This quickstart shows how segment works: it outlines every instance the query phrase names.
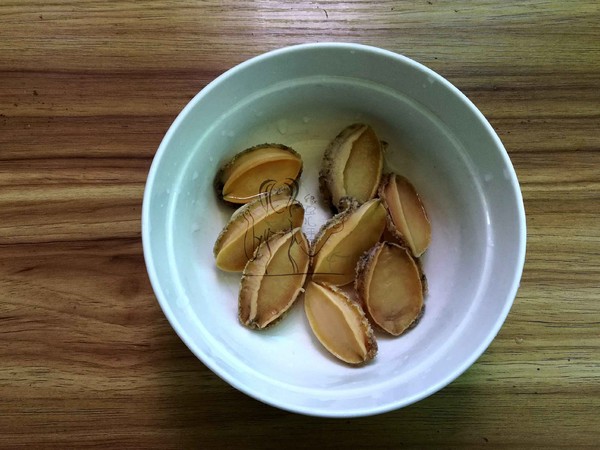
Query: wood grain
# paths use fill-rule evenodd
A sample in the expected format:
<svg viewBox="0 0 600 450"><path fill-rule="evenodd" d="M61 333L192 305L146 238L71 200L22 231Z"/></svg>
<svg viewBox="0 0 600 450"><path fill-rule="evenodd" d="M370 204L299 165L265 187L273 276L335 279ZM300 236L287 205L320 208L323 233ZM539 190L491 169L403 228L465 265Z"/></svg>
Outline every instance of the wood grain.
<svg viewBox="0 0 600 450"><path fill-rule="evenodd" d="M596 1L346 1L170 1L4 0L0 10L0 447L230 448L436 447L598 447L600 440L600 148L600 8ZM266 406L234 390L202 365L177 338L157 305L146 275L140 240L141 202L146 174L162 136L185 103L218 74L250 57L285 45L321 41L352 41L383 47L409 56L439 72L467 94L489 119L505 144L520 179L527 213L528 245L525 270L516 302L497 339L475 365L443 391L408 408L374 417L349 420L325 420L291 414Z"/></svg>

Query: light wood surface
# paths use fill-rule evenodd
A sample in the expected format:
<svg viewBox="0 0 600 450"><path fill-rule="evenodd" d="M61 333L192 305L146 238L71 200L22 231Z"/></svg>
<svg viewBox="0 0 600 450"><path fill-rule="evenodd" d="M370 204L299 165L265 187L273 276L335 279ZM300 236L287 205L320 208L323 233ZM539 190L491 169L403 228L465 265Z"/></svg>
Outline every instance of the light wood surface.
<svg viewBox="0 0 600 450"><path fill-rule="evenodd" d="M285 2L169 1L3 0L0 4L0 448L109 446L119 448L306 448L491 447L600 447L600 5L595 1L413 1ZM259 403L227 385L197 360L172 331L154 297L145 270L140 239L141 202L146 174L162 136L185 103L218 74L250 57L285 45L319 41L351 41L379 46L409 56L439 72L467 94L491 122L507 148L521 183L528 222L527 260L518 297L497 339L472 368L441 392L405 409L369 418L346 420L326 420L290 414Z"/></svg>

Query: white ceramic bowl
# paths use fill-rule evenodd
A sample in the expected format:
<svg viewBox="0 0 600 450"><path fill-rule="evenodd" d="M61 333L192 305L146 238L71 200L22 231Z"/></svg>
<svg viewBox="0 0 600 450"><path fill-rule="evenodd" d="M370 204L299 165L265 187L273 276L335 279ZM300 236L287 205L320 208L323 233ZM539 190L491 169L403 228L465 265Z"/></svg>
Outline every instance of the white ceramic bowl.
<svg viewBox="0 0 600 450"><path fill-rule="evenodd" d="M264 402L286 410L317 416L348 417L376 414L409 405L441 389L465 371L487 348L503 324L516 294L524 261L526 236L524 210L517 178L504 147L483 115L458 89L429 69L405 57L381 49L353 44L310 44L286 48L258 56L226 72L203 89L180 113L162 141L151 167L144 196L142 226L143 247L150 280L163 311L179 336L204 364L237 389ZM223 273L215 267L212 252L214 240L232 212L217 200L212 184L217 169L238 151L259 143L276 142L289 145L302 154L305 166L298 198L306 204L305 230L310 238L329 215L318 194L317 173L324 146L345 126L357 121L370 123L389 146L386 156L386 167L408 177L420 192L432 224L432 244L422 260L430 284L425 313L417 327L397 339L378 334L379 355L365 367L352 368L329 356L311 334L300 300L279 324L262 332L247 330L237 322L237 298L240 274Z"/></svg>

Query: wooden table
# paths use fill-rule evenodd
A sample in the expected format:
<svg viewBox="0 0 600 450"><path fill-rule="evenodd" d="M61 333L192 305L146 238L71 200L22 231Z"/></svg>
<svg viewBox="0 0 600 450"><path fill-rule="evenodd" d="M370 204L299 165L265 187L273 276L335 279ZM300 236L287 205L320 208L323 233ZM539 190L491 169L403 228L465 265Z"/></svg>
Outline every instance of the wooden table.
<svg viewBox="0 0 600 450"><path fill-rule="evenodd" d="M254 2L172 1L2 0L0 12L0 447L78 447L89 446L184 448L354 448L362 444L377 448L418 447L600 447L600 32L600 7L596 1L415 1L289 2L262 0ZM527 213L528 239L527 260L519 293L508 319L494 343L471 369L440 393L402 410L363 419L327 420L290 414L255 401L224 383L191 354L169 326L154 297L145 270L140 239L141 202L147 170L164 133L186 102L221 72L259 53L291 44L321 41L352 41L383 47L414 58L442 74L467 94L489 119L505 144L520 179Z"/></svg>

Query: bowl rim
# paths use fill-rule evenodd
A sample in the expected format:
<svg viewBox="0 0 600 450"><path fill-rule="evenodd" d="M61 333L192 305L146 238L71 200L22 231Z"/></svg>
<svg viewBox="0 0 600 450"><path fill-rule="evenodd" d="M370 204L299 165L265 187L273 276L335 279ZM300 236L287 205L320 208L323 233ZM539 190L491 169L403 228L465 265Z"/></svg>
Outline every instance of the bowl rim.
<svg viewBox="0 0 600 450"><path fill-rule="evenodd" d="M428 67L410 58L392 51L370 45L348 42L319 42L287 46L262 53L244 61L225 71L206 85L187 103L174 120L165 134L153 158L144 189L141 219L143 253L149 279L155 295L161 308L172 328L193 354L215 374L236 389L261 402L290 412L319 417L339 418L364 417L387 412L411 405L439 391L454 381L476 362L494 340L504 323L516 297L525 264L527 234L524 203L517 176L507 151L492 126L471 100L448 80ZM201 351L187 334L174 315L162 289L154 262L150 241L150 198L160 162L178 128L190 112L216 86L250 66L284 54L322 49L343 50L354 50L377 54L384 57L394 59L412 67L441 83L456 96L475 116L491 137L508 171L508 181L513 191L518 214L517 223L519 228L517 263L512 281L503 309L484 339L475 350L459 365L439 382L411 397L386 401L373 407L359 407L349 410L343 410L291 405L274 397L269 397L256 392L226 372L208 355Z"/></svg>

